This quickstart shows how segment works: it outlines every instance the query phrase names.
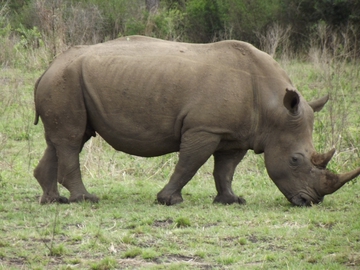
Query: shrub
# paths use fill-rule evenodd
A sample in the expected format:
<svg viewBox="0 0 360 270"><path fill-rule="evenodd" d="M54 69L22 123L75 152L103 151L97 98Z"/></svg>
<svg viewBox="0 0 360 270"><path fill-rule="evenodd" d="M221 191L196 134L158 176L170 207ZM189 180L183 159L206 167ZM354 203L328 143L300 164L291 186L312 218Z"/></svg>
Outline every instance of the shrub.
<svg viewBox="0 0 360 270"><path fill-rule="evenodd" d="M176 9L171 9L169 10L163 10L156 14L148 14L148 19L146 25L145 31L145 35L157 37L161 37L161 38L174 41L183 39L184 23L184 14L180 10Z"/></svg>
<svg viewBox="0 0 360 270"><path fill-rule="evenodd" d="M258 46L259 45L259 41L255 33L258 32L263 32L267 26L277 21L280 0L274 0L264 1L258 0L248 1L227 0L223 1L227 4L227 15L224 19L227 26L232 29L233 38L246 41Z"/></svg>
<svg viewBox="0 0 360 270"><path fill-rule="evenodd" d="M0 8L0 63L4 66L11 64L14 54L13 48L14 44L13 38L11 36L11 26L8 20L8 14L9 10L7 5L6 4Z"/></svg>
<svg viewBox="0 0 360 270"><path fill-rule="evenodd" d="M221 20L221 15L219 6L218 1L206 0L189 0L186 4L186 34L188 39L194 42L209 42L213 41L214 34L223 30L223 24Z"/></svg>

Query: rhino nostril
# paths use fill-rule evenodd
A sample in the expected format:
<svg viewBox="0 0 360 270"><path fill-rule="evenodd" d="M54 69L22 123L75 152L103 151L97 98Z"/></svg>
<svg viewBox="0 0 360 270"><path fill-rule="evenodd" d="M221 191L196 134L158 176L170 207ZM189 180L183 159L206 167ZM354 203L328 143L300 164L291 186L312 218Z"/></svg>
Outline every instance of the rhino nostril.
<svg viewBox="0 0 360 270"><path fill-rule="evenodd" d="M318 196L313 196L315 197L310 196L307 194L299 194L295 196L290 200L292 204L302 207L305 206L310 207L313 205L323 202L324 197Z"/></svg>
<svg viewBox="0 0 360 270"><path fill-rule="evenodd" d="M304 196L300 195L296 196L290 201L294 204L294 205L302 207L305 206L311 206L312 204L311 200L310 200Z"/></svg>
<svg viewBox="0 0 360 270"><path fill-rule="evenodd" d="M306 198L302 196L300 196L301 206L311 206L312 202Z"/></svg>

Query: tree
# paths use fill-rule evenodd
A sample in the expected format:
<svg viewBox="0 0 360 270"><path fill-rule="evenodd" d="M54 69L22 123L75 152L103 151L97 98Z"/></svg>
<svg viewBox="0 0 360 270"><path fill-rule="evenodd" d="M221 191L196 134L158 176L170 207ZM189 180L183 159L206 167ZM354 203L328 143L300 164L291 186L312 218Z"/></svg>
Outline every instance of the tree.
<svg viewBox="0 0 360 270"><path fill-rule="evenodd" d="M159 6L159 0L145 0L146 7L147 11L149 11L151 13L156 13L157 10Z"/></svg>

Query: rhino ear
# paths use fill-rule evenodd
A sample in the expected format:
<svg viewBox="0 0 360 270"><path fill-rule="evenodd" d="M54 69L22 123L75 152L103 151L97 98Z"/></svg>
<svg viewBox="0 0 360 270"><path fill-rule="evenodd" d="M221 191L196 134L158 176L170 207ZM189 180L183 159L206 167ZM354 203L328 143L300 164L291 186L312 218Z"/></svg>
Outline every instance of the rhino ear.
<svg viewBox="0 0 360 270"><path fill-rule="evenodd" d="M283 102L285 107L288 109L291 114L297 114L298 112L300 100L300 96L299 95L296 91L292 90L286 89L286 94L285 94Z"/></svg>
<svg viewBox="0 0 360 270"><path fill-rule="evenodd" d="M309 102L308 103L312 108L314 112L317 112L321 110L327 102L329 99L329 95L327 95L319 99Z"/></svg>

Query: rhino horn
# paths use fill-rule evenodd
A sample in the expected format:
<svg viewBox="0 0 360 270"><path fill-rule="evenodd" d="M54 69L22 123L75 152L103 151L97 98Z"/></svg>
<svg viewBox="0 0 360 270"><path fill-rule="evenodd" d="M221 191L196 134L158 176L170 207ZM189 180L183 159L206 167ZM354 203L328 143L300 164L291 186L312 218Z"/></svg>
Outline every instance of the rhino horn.
<svg viewBox="0 0 360 270"><path fill-rule="evenodd" d="M319 154L317 153L313 154L312 158L311 160L313 164L317 167L322 168L326 168L327 165L333 156L335 152L335 148L334 148L328 152L324 154Z"/></svg>
<svg viewBox="0 0 360 270"><path fill-rule="evenodd" d="M321 187L319 191L323 196L326 195L333 193L343 186L345 184L353 179L359 175L360 175L360 168L359 168L347 173L337 175L327 171L326 172L320 180L321 182Z"/></svg>
<svg viewBox="0 0 360 270"><path fill-rule="evenodd" d="M308 103L315 113L316 112L317 112L321 110L327 102L329 99L329 95L325 95L325 96L316 100L309 102Z"/></svg>

